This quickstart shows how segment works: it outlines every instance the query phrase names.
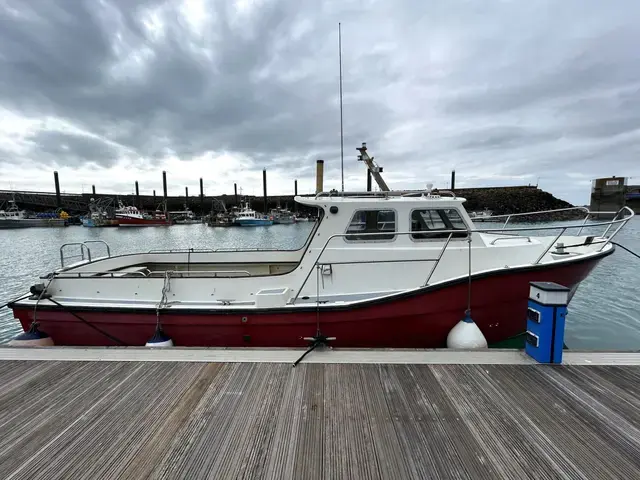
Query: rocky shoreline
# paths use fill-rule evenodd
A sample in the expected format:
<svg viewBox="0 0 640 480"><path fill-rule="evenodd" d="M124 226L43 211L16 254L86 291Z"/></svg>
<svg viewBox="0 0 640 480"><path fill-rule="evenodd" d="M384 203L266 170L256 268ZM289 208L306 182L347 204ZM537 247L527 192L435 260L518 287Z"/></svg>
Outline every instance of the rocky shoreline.
<svg viewBox="0 0 640 480"><path fill-rule="evenodd" d="M523 186L517 187L483 188L457 189L453 192L458 196L466 199L464 206L468 212L480 212L486 209L491 210L494 216L568 208L574 207L573 205L552 195L536 187ZM525 215L511 218L510 222L535 222L584 219L585 213L580 210L574 210L565 212L557 212L541 215L535 215L531 216Z"/></svg>

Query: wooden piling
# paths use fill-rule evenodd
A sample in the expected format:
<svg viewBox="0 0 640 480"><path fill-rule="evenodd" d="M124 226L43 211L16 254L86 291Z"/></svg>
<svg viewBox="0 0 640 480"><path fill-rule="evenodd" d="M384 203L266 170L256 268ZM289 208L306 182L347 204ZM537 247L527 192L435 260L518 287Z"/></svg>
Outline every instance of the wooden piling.
<svg viewBox="0 0 640 480"><path fill-rule="evenodd" d="M167 190L167 180L166 171L162 171L163 183L163 195L164 209L166 212L167 208L167 195L168 197Z"/></svg>
<svg viewBox="0 0 640 480"><path fill-rule="evenodd" d="M264 206L264 213L267 214L268 212L267 188L267 174L266 169L263 169L263 186Z"/></svg>
<svg viewBox="0 0 640 480"><path fill-rule="evenodd" d="M200 189L200 207L201 215L204 211L204 197L203 182L203 178L201 178L199 179Z"/></svg>
<svg viewBox="0 0 640 480"><path fill-rule="evenodd" d="M54 182L55 186L56 202L56 206L57 208L61 208L61 200L60 189L58 172L54 170Z"/></svg>

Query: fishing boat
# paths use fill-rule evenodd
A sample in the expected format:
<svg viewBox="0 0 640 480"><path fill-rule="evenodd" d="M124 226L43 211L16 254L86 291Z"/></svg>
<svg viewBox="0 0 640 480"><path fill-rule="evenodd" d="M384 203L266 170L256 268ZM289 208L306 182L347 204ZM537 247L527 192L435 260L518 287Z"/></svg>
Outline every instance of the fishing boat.
<svg viewBox="0 0 640 480"><path fill-rule="evenodd" d="M530 281L550 281L569 287L572 294L600 261L614 252L613 238L634 214L626 206L613 220L602 223L538 226L478 229L463 207L465 199L441 192L438 196L428 189L422 192L408 191L344 194L320 193L313 197L296 197L295 202L318 211L319 217L304 245L299 250L153 250L137 254L92 256L88 245L80 245L84 260L68 265L61 253L61 268L45 276L31 288L32 295L9 304L25 331L35 322L59 345L143 345L159 328L179 346L220 346L299 347L308 344L306 339L331 339L331 345L342 347L366 347L427 348L444 346L449 331L459 322L467 310L490 344L524 333Z"/></svg>
<svg viewBox="0 0 640 480"><path fill-rule="evenodd" d="M206 222L208 226L215 227L229 227L234 225L234 217L225 211L224 213L213 214L208 217Z"/></svg>
<svg viewBox="0 0 640 480"><path fill-rule="evenodd" d="M296 223L296 218L294 214L288 210L280 208L275 208L277 209L272 209L270 213L270 217L273 218L273 224L291 224Z"/></svg>
<svg viewBox="0 0 640 480"><path fill-rule="evenodd" d="M176 224L200 224L203 222L197 218L193 211L192 212L185 203L184 210L180 211L173 211L169 212L169 214Z"/></svg>
<svg viewBox="0 0 640 480"><path fill-rule="evenodd" d="M239 226L269 226L273 224L273 218L262 215L250 208L248 202L246 202L235 218L234 223Z"/></svg>
<svg viewBox="0 0 640 480"><path fill-rule="evenodd" d="M56 213L41 213L33 215L28 215L26 211L20 210L14 200L9 200L8 203L9 206L7 210L0 210L0 229L26 228L33 227L62 227L67 226L69 217L66 212Z"/></svg>
<svg viewBox="0 0 640 480"><path fill-rule="evenodd" d="M106 208L92 197L89 202L89 213L81 218L81 222L84 227L92 228L107 227L114 227L118 226L118 220L109 215Z"/></svg>
<svg viewBox="0 0 640 480"><path fill-rule="evenodd" d="M493 215L492 211L486 208L484 210L480 211L473 211L469 212L469 214L470 218L474 221L487 221L491 219Z"/></svg>
<svg viewBox="0 0 640 480"><path fill-rule="evenodd" d="M84 227L92 228L105 227L117 227L119 223L119 219L110 219L98 213L90 213L90 214L81 218L81 222Z"/></svg>
<svg viewBox="0 0 640 480"><path fill-rule="evenodd" d="M134 206L125 206L120 200L119 207L115 212L115 216L118 222L118 227L133 227L156 226L167 226L171 225L171 221L162 211L156 210L155 214L151 215L141 211Z"/></svg>

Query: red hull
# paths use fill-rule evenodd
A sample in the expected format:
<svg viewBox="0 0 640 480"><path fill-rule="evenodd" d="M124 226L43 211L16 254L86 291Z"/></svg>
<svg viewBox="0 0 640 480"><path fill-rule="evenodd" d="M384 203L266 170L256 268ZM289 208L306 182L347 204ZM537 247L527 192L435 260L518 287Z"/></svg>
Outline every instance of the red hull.
<svg viewBox="0 0 640 480"><path fill-rule="evenodd" d="M332 344L338 347L415 348L444 347L448 332L463 317L467 299L467 281L458 281L442 286L428 287L412 294L406 294L383 301L373 301L357 307L322 308L319 317L321 330L324 335L337 337ZM317 313L314 307L300 311L250 311L229 313L193 311L176 313L162 313L161 320L165 333L169 335L177 346L266 347L297 347L307 345L303 338L316 334ZM530 267L474 277L472 285L472 316L491 344L521 334L526 328L526 311L530 281L550 281L575 288L593 269L601 257L562 266ZM155 311L96 310L74 309L73 313L128 345L141 346L153 335L156 321ZM69 313L48 307L38 309L39 327L51 336L57 345L104 346L119 345ZM14 313L26 331L33 317L33 309L13 307Z"/></svg>

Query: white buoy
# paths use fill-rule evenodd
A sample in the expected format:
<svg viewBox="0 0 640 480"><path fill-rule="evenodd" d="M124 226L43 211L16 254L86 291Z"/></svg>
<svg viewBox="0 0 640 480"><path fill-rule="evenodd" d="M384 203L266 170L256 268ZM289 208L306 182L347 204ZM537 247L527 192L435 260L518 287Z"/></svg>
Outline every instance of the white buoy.
<svg viewBox="0 0 640 480"><path fill-rule="evenodd" d="M487 348L488 346L486 339L480 329L472 319L469 312L467 311L464 318L456 324L447 337L447 347L450 348L470 349L481 348Z"/></svg>
<svg viewBox="0 0 640 480"><path fill-rule="evenodd" d="M14 347L32 347L53 346L54 342L50 336L44 332L40 331L37 323L33 322L29 330L20 334L10 341L7 345Z"/></svg>
<svg viewBox="0 0 640 480"><path fill-rule="evenodd" d="M174 345L172 339L164 333L161 326L157 325L154 335L146 343L145 347L173 347Z"/></svg>

